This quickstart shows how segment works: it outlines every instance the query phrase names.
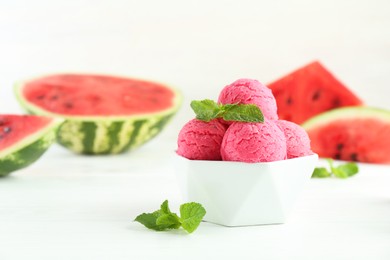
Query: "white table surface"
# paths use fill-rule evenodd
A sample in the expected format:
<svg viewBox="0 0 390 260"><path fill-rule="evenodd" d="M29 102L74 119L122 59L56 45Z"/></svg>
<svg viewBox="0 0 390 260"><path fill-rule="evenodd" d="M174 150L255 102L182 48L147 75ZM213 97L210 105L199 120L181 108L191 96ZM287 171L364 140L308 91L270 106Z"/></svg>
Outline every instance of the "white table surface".
<svg viewBox="0 0 390 260"><path fill-rule="evenodd" d="M157 138L138 150L117 156L99 157L77 156L55 145L34 165L0 180L0 260L91 259L211 259L323 259L390 260L390 166L361 165L361 172L349 180L327 179L310 181L285 224L234 228L203 223L194 234L188 235L182 232L159 233L150 231L132 221L136 215L157 209L163 200L168 199L175 211L182 202L173 172L171 156L179 128L193 116L188 103L193 99L215 99L223 86L241 77L255 78L267 83L317 58L369 105L390 109L389 97L390 53L390 4L389 0L329 1L205 0L190 1L172 0L148 0L142 1L120 0L34 0L0 0L0 113L22 113L12 93L12 84L18 79L44 74L64 71L115 74L149 78L171 83L182 91L184 98L183 106L169 127Z"/></svg>
<svg viewBox="0 0 390 260"><path fill-rule="evenodd" d="M168 199L173 211L178 211L178 206L183 203L175 176L171 151L176 143L158 138L138 150L117 156L102 156L96 157L75 155L55 144L37 163L0 181L0 259L155 259L235 259L239 258L248 259L390 259L390 166L360 165L361 173L347 180L333 179L312 179L301 194L285 224L230 228L203 222L194 234L188 235L183 231L161 232L150 231L132 220L139 214L157 209L163 200Z"/></svg>

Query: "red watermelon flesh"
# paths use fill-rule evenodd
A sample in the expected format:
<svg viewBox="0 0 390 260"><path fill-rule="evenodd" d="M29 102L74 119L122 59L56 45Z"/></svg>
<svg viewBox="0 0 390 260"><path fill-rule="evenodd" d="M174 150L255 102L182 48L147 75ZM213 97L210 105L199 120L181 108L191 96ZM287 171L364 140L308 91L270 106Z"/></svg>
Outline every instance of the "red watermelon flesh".
<svg viewBox="0 0 390 260"><path fill-rule="evenodd" d="M51 123L54 119L45 117L28 115L0 115L0 151L1 151L11 146L34 133L40 130Z"/></svg>
<svg viewBox="0 0 390 260"><path fill-rule="evenodd" d="M173 90L161 84L142 80L98 75L61 74L49 76L26 82L23 90L24 97L30 102L50 112L65 115L92 116L128 116L146 113L160 112L162 110L171 108L174 102L175 94Z"/></svg>
<svg viewBox="0 0 390 260"><path fill-rule="evenodd" d="M306 130L311 140L311 146L312 150L322 157L351 161L355 161L371 163L390 163L390 112L388 111L366 107L352 107L346 108L336 109L319 115L307 121L303 126Z"/></svg>
<svg viewBox="0 0 390 260"><path fill-rule="evenodd" d="M272 90L277 102L279 119L292 121L299 124L316 115L325 111L340 107L349 106L357 106L362 104L362 101L343 84L337 79L322 65L317 60L299 69L268 85Z"/></svg>

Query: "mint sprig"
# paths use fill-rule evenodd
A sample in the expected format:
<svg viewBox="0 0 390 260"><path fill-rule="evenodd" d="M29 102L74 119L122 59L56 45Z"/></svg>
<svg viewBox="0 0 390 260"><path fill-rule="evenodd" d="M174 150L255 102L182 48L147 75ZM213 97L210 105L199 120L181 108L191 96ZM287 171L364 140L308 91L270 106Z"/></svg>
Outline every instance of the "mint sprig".
<svg viewBox="0 0 390 260"><path fill-rule="evenodd" d="M190 105L196 115L196 118L200 120L209 122L210 120L221 117L221 115L223 111L219 105L215 102L211 100L207 99L200 101L192 101Z"/></svg>
<svg viewBox="0 0 390 260"><path fill-rule="evenodd" d="M256 123L260 123L264 122L264 117L259 107L253 104L217 104L214 100L204 99L206 100L197 101L195 100L190 103L191 107L195 113L197 119L208 122L214 119L221 118L227 121L252 122Z"/></svg>
<svg viewBox="0 0 390 260"><path fill-rule="evenodd" d="M356 175L359 171L358 165L354 162L350 162L336 166L334 166L334 161L330 158L326 159L329 165L329 171L327 168L323 167L318 167L314 169L312 176L312 178L325 178L333 176L344 179Z"/></svg>
<svg viewBox="0 0 390 260"><path fill-rule="evenodd" d="M189 202L191 203L187 203L180 206L180 216L181 214L180 220L183 228L190 233L192 233L196 229L206 213L205 209L203 208L201 204L193 202Z"/></svg>
<svg viewBox="0 0 390 260"><path fill-rule="evenodd" d="M203 218L206 213L206 211L201 204L193 202L182 204L180 207L180 217L176 214L171 212L168 205L168 201L166 199L161 205L159 210L155 211L152 213L144 213L137 216L134 221L136 221L142 224L149 229L157 231L163 231L171 229L178 229L181 227L189 233L191 233L195 231L199 225Z"/></svg>

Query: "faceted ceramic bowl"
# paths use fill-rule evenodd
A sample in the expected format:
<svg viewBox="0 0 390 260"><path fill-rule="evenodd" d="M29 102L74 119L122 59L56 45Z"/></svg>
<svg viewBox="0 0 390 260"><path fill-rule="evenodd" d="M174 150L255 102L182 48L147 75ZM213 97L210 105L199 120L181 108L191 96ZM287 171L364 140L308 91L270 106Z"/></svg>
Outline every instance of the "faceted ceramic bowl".
<svg viewBox="0 0 390 260"><path fill-rule="evenodd" d="M190 160L177 155L175 164L176 172L185 201L192 201L201 203L207 211L204 220L210 222L227 226L240 226L284 223L288 214L299 194L311 177L313 171L318 160L318 155L314 154L309 156L273 162L261 163L252 163L221 161Z"/></svg>

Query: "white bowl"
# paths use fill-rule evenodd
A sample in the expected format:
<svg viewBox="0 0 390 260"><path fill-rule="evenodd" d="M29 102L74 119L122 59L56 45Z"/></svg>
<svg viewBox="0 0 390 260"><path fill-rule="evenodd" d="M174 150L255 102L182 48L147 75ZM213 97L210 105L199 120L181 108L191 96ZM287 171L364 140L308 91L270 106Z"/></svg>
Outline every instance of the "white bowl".
<svg viewBox="0 0 390 260"><path fill-rule="evenodd" d="M318 154L280 161L263 163L252 163L221 161L190 160L177 155L175 164L177 177L180 183L181 189L186 201L192 201L201 203L207 211L204 220L210 222L227 226L240 226L284 223L287 215L292 207L294 202L301 191L310 178L318 160Z"/></svg>

